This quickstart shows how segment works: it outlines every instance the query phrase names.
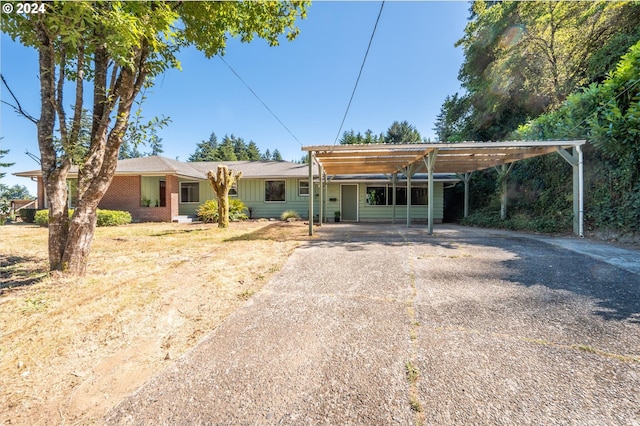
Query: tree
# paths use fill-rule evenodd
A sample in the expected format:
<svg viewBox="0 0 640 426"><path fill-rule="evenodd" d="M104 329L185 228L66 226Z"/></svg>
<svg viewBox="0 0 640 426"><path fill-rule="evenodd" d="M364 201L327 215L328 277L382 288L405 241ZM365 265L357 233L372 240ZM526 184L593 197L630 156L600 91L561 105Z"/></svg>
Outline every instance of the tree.
<svg viewBox="0 0 640 426"><path fill-rule="evenodd" d="M442 142L460 142L465 140L469 140L467 127L470 110L469 105L468 98L464 96L460 97L456 92L453 96L447 96L438 115L433 129L436 133L438 140Z"/></svg>
<svg viewBox="0 0 640 426"><path fill-rule="evenodd" d="M183 47L193 45L210 57L224 52L228 36L238 36L242 42L249 42L257 35L274 47L283 33L290 41L297 36L296 19L305 15L308 2L46 2L46 12L38 14L2 13L2 30L26 46L36 48L38 56L41 108L39 119L26 115L36 126L45 189L49 202L49 268L79 275L85 272L96 223L96 209L114 176L120 145L129 124L132 105L145 85L151 86L154 77L168 69L181 66L175 54ZM68 218L66 182L73 160L72 154L77 146L85 100L85 88L90 82L92 86L90 140L89 150L78 163L78 202L72 218ZM65 109L67 93L72 95L72 110ZM56 120L59 131L59 144L54 143ZM73 83L65 86L66 80Z"/></svg>
<svg viewBox="0 0 640 426"><path fill-rule="evenodd" d="M250 141L246 148L247 158L245 158L249 161L259 161L261 158L261 154L259 149L257 145L254 141Z"/></svg>
<svg viewBox="0 0 640 426"><path fill-rule="evenodd" d="M269 161L272 159L272 155L269 149L268 148L262 156L261 155L261 160L265 161Z"/></svg>
<svg viewBox="0 0 640 426"><path fill-rule="evenodd" d="M0 162L0 168L7 168L12 166L16 163L12 163ZM1 159L10 152L8 151L10 150L0 150L0 159ZM5 172L0 172L0 179L2 179L6 174Z"/></svg>
<svg viewBox="0 0 640 426"><path fill-rule="evenodd" d="M29 192L28 188L25 186L17 184L11 187L0 185L0 198L5 198L10 200L23 199L30 199L34 198Z"/></svg>
<svg viewBox="0 0 640 426"><path fill-rule="evenodd" d="M387 131L385 138L385 143L395 144L410 143L418 143L422 142L422 137L417 129L407 121L397 122L399 121L394 121Z"/></svg>
<svg viewBox="0 0 640 426"><path fill-rule="evenodd" d="M208 179L218 198L218 228L228 228L229 224L229 204L228 195L231 188L242 176L242 172L235 173L225 165L218 165L216 173L212 171L208 171Z"/></svg>
<svg viewBox="0 0 640 426"><path fill-rule="evenodd" d="M188 159L189 162L204 161L213 161L217 160L216 156L216 152L218 147L217 138L214 132L212 132L208 140L199 142L197 145L196 150Z"/></svg>
<svg viewBox="0 0 640 426"><path fill-rule="evenodd" d="M275 149L273 152L272 156L272 160L277 161L283 161L282 155L281 154L278 149Z"/></svg>
<svg viewBox="0 0 640 426"><path fill-rule="evenodd" d="M530 2L493 2L478 0L471 5L472 16L463 37L456 45L464 48L465 59L459 73L459 78L467 92L468 114L465 120L465 139L486 140L501 140L527 120L559 106L564 99L578 88L603 79L624 51L640 37L640 4L636 2L556 2L552 1Z"/></svg>

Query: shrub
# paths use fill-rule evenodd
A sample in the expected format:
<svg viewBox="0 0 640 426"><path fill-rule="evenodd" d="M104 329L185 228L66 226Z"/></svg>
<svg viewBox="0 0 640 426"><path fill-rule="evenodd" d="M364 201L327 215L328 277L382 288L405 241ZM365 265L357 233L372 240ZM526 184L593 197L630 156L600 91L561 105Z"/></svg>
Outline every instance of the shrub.
<svg viewBox="0 0 640 426"><path fill-rule="evenodd" d="M0 198L0 225L4 225L4 224L9 216L11 208L11 204L9 200L5 198Z"/></svg>
<svg viewBox="0 0 640 426"><path fill-rule="evenodd" d="M203 204L199 206L197 213L198 219L203 222L208 223L216 223L218 220L218 204L217 200L206 200Z"/></svg>
<svg viewBox="0 0 640 426"><path fill-rule="evenodd" d="M97 209L97 226L101 227L104 226L116 226L123 225L131 223L132 219L131 214L127 211L105 210Z"/></svg>
<svg viewBox="0 0 640 426"><path fill-rule="evenodd" d="M110 226L117 226L131 223L132 219L131 214L126 211L104 210L97 209L97 227ZM35 223L41 226L48 226L49 220L49 213L48 208L44 210L40 210L35 213L34 219ZM73 210L69 208L69 217L73 216Z"/></svg>
<svg viewBox="0 0 640 426"><path fill-rule="evenodd" d="M216 223L218 220L218 200L208 200L200 206L197 212L197 215L200 220L206 223ZM247 207L240 199L234 198L229 198L229 221L236 221L245 220L249 218L245 212L248 211Z"/></svg>
<svg viewBox="0 0 640 426"><path fill-rule="evenodd" d="M20 216L25 223L34 223L35 219L36 209L29 208L27 209L21 209L20 212Z"/></svg>
<svg viewBox="0 0 640 426"><path fill-rule="evenodd" d="M282 213L280 217L283 221L289 220L291 219L296 220L300 218L299 214L296 211L292 210L287 210Z"/></svg>
<svg viewBox="0 0 640 426"><path fill-rule="evenodd" d="M232 221L239 221L248 219L248 215L244 212L248 210L247 206L241 200L236 198L229 199L229 219Z"/></svg>

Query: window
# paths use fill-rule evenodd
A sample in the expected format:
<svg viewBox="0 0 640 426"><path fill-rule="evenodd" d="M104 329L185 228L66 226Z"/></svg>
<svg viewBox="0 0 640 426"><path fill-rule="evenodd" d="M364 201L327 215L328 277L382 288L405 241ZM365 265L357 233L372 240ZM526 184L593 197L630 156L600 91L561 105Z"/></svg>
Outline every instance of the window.
<svg viewBox="0 0 640 426"><path fill-rule="evenodd" d="M180 182L180 187L181 203L199 203L199 182Z"/></svg>
<svg viewBox="0 0 640 426"><path fill-rule="evenodd" d="M299 180L298 190L299 188L298 195L301 196L308 196L309 194L309 181L307 180Z"/></svg>
<svg viewBox="0 0 640 426"><path fill-rule="evenodd" d="M237 182L234 182L234 183L231 187L228 195L233 197L237 197L238 196L237 187Z"/></svg>
<svg viewBox="0 0 640 426"><path fill-rule="evenodd" d="M411 205L428 205L428 189L425 187L412 187L411 192ZM400 206L403 205L407 205L407 187L397 187L396 190L396 205ZM390 200L388 205L392 205L392 200Z"/></svg>
<svg viewBox="0 0 640 426"><path fill-rule="evenodd" d="M386 190L386 186L366 186L366 205L372 206L381 205L386 205L387 203Z"/></svg>
<svg viewBox="0 0 640 426"><path fill-rule="evenodd" d="M265 180L265 202L285 202L286 186L284 180Z"/></svg>

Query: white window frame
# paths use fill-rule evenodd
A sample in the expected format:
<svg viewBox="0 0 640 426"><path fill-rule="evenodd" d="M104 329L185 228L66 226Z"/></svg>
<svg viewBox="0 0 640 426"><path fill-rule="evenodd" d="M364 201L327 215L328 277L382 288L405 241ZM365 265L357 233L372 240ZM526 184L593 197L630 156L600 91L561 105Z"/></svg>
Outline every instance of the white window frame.
<svg viewBox="0 0 640 426"><path fill-rule="evenodd" d="M264 186L263 201L266 203L286 203L286 180L284 179L265 179L264 182ZM283 182L284 184L284 200L268 200L266 199L267 191L267 182Z"/></svg>
<svg viewBox="0 0 640 426"><path fill-rule="evenodd" d="M308 197L309 195L309 180L305 180L301 179L298 182L298 196L303 197ZM303 190L302 183L305 183L306 185L306 194L301 192L302 188Z"/></svg>
<svg viewBox="0 0 640 426"><path fill-rule="evenodd" d="M238 197L237 182L238 181L234 182L229 191L229 193L228 195L232 197Z"/></svg>
<svg viewBox="0 0 640 426"><path fill-rule="evenodd" d="M199 199L200 197L200 182L196 181L183 181L185 182L180 182L180 203L185 204L196 204L200 203ZM198 199L199 200L194 201L184 201L183 198L183 193L182 189L184 184L197 184L198 192L197 191Z"/></svg>

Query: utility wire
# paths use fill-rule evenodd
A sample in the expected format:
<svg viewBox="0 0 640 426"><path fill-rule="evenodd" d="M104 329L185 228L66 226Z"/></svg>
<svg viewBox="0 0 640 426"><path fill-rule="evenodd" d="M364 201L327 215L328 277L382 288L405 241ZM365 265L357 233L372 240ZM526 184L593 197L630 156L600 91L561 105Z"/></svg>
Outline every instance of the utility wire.
<svg viewBox="0 0 640 426"><path fill-rule="evenodd" d="M273 116L283 127L302 147L302 143L299 140L280 119L255 92L242 78L224 59L222 56L218 55L220 59L236 76L245 86L262 104Z"/></svg>
<svg viewBox="0 0 640 426"><path fill-rule="evenodd" d="M371 46L373 38L375 34L377 27L384 5L385 1L382 1L378 15L370 38L369 43L367 48L359 71L352 93L344 115L339 129L336 137L333 144L334 146L337 142L339 137L350 108L350 106L354 97L358 84L360 78Z"/></svg>

